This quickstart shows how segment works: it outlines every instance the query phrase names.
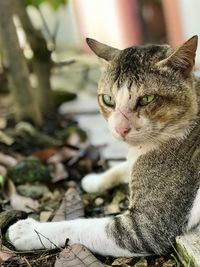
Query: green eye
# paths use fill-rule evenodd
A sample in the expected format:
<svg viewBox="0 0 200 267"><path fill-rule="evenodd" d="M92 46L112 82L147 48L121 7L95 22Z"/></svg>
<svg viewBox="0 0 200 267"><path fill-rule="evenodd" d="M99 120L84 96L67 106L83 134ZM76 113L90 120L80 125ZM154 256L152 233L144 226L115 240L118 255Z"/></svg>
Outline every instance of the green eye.
<svg viewBox="0 0 200 267"><path fill-rule="evenodd" d="M110 107L114 107L115 106L115 102L113 98L109 95L104 94L103 96L102 94L102 97L104 104Z"/></svg>
<svg viewBox="0 0 200 267"><path fill-rule="evenodd" d="M153 95L147 95L143 96L139 101L139 104L142 106L148 105L150 103L155 99L155 96Z"/></svg>

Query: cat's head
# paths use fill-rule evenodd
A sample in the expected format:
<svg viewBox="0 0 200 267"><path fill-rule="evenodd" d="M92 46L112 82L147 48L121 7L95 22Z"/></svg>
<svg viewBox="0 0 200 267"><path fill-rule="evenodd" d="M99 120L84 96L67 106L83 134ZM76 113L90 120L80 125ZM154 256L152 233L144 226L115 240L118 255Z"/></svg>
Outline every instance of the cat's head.
<svg viewBox="0 0 200 267"><path fill-rule="evenodd" d="M118 138L132 145L141 145L145 143L159 144L173 138L180 138L185 135L189 127L196 117L198 109L196 94L193 84L193 80L192 71L194 64L197 45L197 36L194 36L178 48L173 48L167 45L156 45L134 46L123 50L119 50L98 42L92 39L87 39L87 43L97 56L104 60L105 67L99 83L98 94L98 100L101 113L105 117L108 122L110 131Z"/></svg>

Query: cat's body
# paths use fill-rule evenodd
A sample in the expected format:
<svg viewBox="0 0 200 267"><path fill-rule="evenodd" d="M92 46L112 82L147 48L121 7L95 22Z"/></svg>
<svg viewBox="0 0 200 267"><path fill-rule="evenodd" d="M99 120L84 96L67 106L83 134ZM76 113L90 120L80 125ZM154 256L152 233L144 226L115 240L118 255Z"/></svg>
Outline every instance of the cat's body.
<svg viewBox="0 0 200 267"><path fill-rule="evenodd" d="M108 189L121 182L129 180L130 196L129 208L125 213L115 217L94 219L80 219L72 221L45 223L40 223L30 219L19 222L9 228L9 237L12 243L19 249L35 249L43 248L43 245L49 248L54 245L48 240L59 246L63 246L67 237L71 243L80 242L93 251L103 255L122 256L135 256L165 253L169 251L177 236L193 229L197 229L200 222L200 126L199 118L200 110L200 80L191 74L198 39L194 37L178 49L174 50L168 46L149 46L129 48L121 51L109 47L92 40L87 41L96 54L108 62L106 68L99 85L99 103L102 114L107 119L111 132L118 138L130 144L130 150L127 162L100 175L91 174L84 178L82 184L85 190L91 192ZM39 238L34 230L42 234Z"/></svg>

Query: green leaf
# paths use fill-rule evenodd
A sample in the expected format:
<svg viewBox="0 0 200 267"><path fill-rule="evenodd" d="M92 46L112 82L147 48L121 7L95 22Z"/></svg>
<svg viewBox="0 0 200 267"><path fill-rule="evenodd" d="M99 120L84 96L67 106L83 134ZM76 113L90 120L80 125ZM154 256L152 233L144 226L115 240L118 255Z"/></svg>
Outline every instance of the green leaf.
<svg viewBox="0 0 200 267"><path fill-rule="evenodd" d="M1 174L0 176L0 187L2 187L4 183L4 178Z"/></svg>
<svg viewBox="0 0 200 267"><path fill-rule="evenodd" d="M27 6L28 5L32 5L36 7L38 7L43 3L45 2L50 4L53 9L56 10L61 6L67 4L68 0L24 0Z"/></svg>

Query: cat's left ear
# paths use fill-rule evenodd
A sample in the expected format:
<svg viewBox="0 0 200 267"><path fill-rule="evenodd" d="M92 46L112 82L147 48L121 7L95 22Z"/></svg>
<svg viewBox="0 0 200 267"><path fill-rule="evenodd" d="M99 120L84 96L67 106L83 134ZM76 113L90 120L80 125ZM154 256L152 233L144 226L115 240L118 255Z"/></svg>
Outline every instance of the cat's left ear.
<svg viewBox="0 0 200 267"><path fill-rule="evenodd" d="M191 72L195 63L195 58L198 41L198 37L199 36L195 35L184 43L184 44L174 51L167 59L163 60L162 64L160 65L170 67L181 72L184 76L188 76Z"/></svg>
<svg viewBox="0 0 200 267"><path fill-rule="evenodd" d="M111 61L115 56L119 50L110 46L107 45L99 42L95 40L90 38L86 38L86 41L88 45L95 54L99 57L107 61Z"/></svg>

